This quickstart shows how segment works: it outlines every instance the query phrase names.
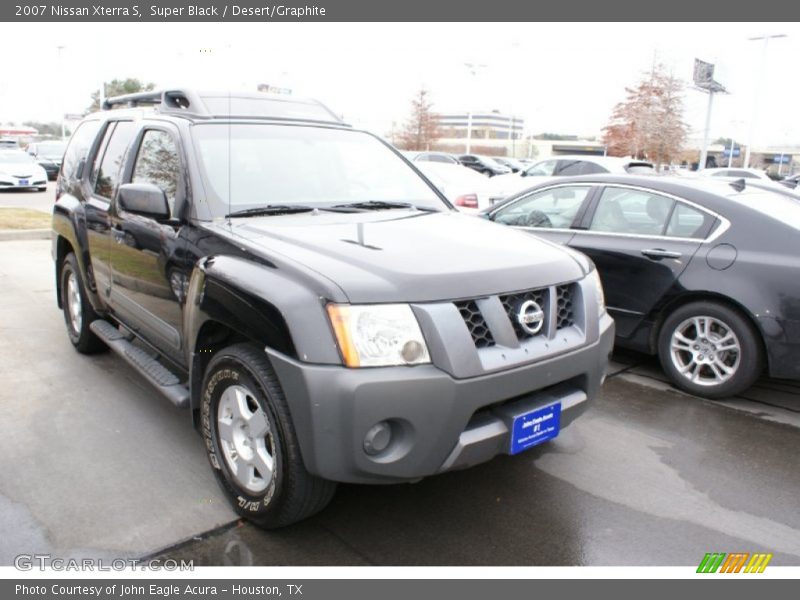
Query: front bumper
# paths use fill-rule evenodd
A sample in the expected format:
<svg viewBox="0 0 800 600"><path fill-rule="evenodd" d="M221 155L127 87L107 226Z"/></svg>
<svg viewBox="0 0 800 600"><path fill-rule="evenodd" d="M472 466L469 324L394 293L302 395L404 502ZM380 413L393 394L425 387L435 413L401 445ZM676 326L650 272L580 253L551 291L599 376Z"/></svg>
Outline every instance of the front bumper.
<svg viewBox="0 0 800 600"><path fill-rule="evenodd" d="M39 187L43 187L47 185L47 177L46 174L44 176L38 175L24 179L9 175L0 175L0 190L5 189L35 189Z"/></svg>
<svg viewBox="0 0 800 600"><path fill-rule="evenodd" d="M566 426L587 408L589 403L599 392L614 339L614 326L611 318L605 314L600 321L600 337L593 343L549 359L482 376L458 379L431 365L358 369L306 364L266 349L287 398L306 468L312 473L329 480L356 483L391 483L416 480L423 477L480 463L509 450L509 415L562 401L561 427ZM363 448L365 435L377 422L392 422L393 441L387 450L375 456L368 455Z"/></svg>

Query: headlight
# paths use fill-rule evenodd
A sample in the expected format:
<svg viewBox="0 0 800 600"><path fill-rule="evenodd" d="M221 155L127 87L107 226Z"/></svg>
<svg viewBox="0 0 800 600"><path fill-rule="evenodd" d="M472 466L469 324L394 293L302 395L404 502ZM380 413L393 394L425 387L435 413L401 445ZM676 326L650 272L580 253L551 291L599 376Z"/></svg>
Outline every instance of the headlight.
<svg viewBox="0 0 800 600"><path fill-rule="evenodd" d="M410 307L406 304L374 305L351 305L329 304L327 310L346 366L353 367L403 365L429 363L430 358L426 344L416 319Z"/></svg>
<svg viewBox="0 0 800 600"><path fill-rule="evenodd" d="M604 293L601 280L598 272L595 268L587 277L592 279L594 283L596 291L596 297L598 310L598 314L601 316L606 312Z"/></svg>

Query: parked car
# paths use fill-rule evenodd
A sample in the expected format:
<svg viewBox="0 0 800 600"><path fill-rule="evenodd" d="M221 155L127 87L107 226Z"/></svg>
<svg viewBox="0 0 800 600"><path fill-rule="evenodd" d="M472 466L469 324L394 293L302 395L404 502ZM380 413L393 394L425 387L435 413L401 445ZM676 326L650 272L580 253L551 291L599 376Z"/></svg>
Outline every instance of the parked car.
<svg viewBox="0 0 800 600"><path fill-rule="evenodd" d="M38 163L46 172L50 180L55 180L61 167L62 160L66 146L66 142L62 141L48 141L46 142L39 142L30 144L27 149L28 154L34 157Z"/></svg>
<svg viewBox="0 0 800 600"><path fill-rule="evenodd" d="M0 151L5 150L16 150L20 149L19 143L16 138L0 138Z"/></svg>
<svg viewBox="0 0 800 600"><path fill-rule="evenodd" d="M764 370L775 378L800 379L800 289L797 250L800 245L800 204L786 193L777 193L767 188L710 179L659 178L597 175L554 180L516 195L485 213L490 220L566 245L591 257L601 275L609 310L617 324L617 345L658 355L664 370L676 386L703 397L720 398L736 394L749 387Z"/></svg>
<svg viewBox="0 0 800 600"><path fill-rule="evenodd" d="M508 157L492 157L495 161L509 168L512 173L517 173L526 168L526 165L516 159Z"/></svg>
<svg viewBox="0 0 800 600"><path fill-rule="evenodd" d="M486 178L473 170L458 164L454 165L430 162L422 162L415 165L460 211L468 213L476 213L489 207L488 192L488 182Z"/></svg>
<svg viewBox="0 0 800 600"><path fill-rule="evenodd" d="M493 178L491 183L490 200L492 204L498 203L513 194L556 177L598 174L602 173L629 174L654 174L655 170L652 163L640 160L612 157L576 155L561 155L539 161L517 173Z"/></svg>
<svg viewBox="0 0 800 600"><path fill-rule="evenodd" d="M782 185L788 188L793 190L797 188L797 186L800 181L800 174L796 174L787 177L778 182Z"/></svg>
<svg viewBox="0 0 800 600"><path fill-rule="evenodd" d="M498 175L511 174L511 169L499 163L492 158L486 156L471 154L465 154L458 157L459 162L464 166L470 168L483 175L490 177Z"/></svg>
<svg viewBox="0 0 800 600"><path fill-rule="evenodd" d="M696 171L695 175L702 177L712 177L731 178L738 179L742 178L747 179L757 179L767 181L774 181L763 170L747 168L727 168L722 167L718 168L709 168Z"/></svg>
<svg viewBox="0 0 800 600"><path fill-rule="evenodd" d="M57 185L53 221L53 254L59 303L71 344L83 354L110 348L177 408L186 408L203 439L210 465L225 495L239 514L264 527L282 527L321 510L331 500L337 482L376 484L406 482L484 462L499 454L515 454L552 438L587 408L599 391L613 344L614 322L605 311L599 277L588 259L569 250L455 211L445 197L380 138L348 126L320 103L292 96L193 92L175 89L106 99L104 111L86 116L70 139Z"/></svg>
<svg viewBox="0 0 800 600"><path fill-rule="evenodd" d="M0 189L33 189L45 192L47 183L47 175L45 171L32 157L22 150L14 150L0 149Z"/></svg>
<svg viewBox="0 0 800 600"><path fill-rule="evenodd" d="M408 158L414 162L430 162L456 165L460 165L459 160L454 156L445 152L423 151L406 151L402 153Z"/></svg>

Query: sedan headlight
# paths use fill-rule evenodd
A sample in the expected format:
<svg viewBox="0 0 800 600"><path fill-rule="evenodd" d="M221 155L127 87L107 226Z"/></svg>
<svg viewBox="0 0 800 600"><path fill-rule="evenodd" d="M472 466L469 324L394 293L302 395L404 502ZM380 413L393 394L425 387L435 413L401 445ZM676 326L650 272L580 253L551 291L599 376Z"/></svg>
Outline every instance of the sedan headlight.
<svg viewBox="0 0 800 600"><path fill-rule="evenodd" d="M598 315L602 316L606 311L604 293L601 280L597 269L593 269L587 277L591 278L594 284L598 309Z"/></svg>
<svg viewBox="0 0 800 600"><path fill-rule="evenodd" d="M426 344L416 319L409 305L405 304L359 305L329 304L327 310L345 365L349 367L404 365L430 363L430 358Z"/></svg>

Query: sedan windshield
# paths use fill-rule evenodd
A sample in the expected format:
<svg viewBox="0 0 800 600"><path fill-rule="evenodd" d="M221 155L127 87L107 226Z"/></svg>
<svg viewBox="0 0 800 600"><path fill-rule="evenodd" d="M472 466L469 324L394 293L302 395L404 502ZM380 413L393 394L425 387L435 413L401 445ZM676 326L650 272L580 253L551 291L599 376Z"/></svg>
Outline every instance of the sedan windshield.
<svg viewBox="0 0 800 600"><path fill-rule="evenodd" d="M39 155L46 156L61 156L65 153L66 144L61 142L51 142L47 143L42 143L38 145L37 151Z"/></svg>
<svg viewBox="0 0 800 600"><path fill-rule="evenodd" d="M448 208L425 181L390 149L373 136L357 131L318 127L242 123L238 124L199 124L193 128L206 181L210 190L209 199L213 213L217 216L268 205L299 205L323 208L358 203L372 203L373 207L391 203L401 203L428 210L444 210Z"/></svg>

